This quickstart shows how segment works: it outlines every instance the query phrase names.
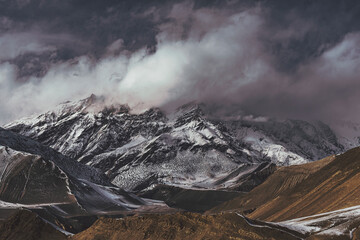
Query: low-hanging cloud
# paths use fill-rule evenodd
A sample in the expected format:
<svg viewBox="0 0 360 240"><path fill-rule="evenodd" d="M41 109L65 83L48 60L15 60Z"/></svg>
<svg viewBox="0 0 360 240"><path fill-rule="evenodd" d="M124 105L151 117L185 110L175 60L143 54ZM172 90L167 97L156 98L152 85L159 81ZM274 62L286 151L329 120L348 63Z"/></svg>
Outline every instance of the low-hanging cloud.
<svg viewBox="0 0 360 240"><path fill-rule="evenodd" d="M126 75L120 83L119 88L121 95L130 97L124 101L132 103L132 98L148 106L161 106L172 101L178 105L187 102L197 100L215 99L220 100L236 89L251 82L255 82L272 72L269 63L270 57L265 54L257 37L258 32L261 28L262 19L258 16L259 12L255 9L251 11L245 11L227 18L217 26L207 30L204 34L198 35L193 34L185 40L168 40L167 32L163 32L158 36L159 40L157 51L153 54L144 56L132 62Z"/></svg>
<svg viewBox="0 0 360 240"><path fill-rule="evenodd" d="M257 39L257 34L262 24L258 9L252 9L226 17L222 17L216 25L202 31L196 31L184 40L168 36L173 33L163 30L158 36L157 50L153 53L149 54L146 49L142 49L132 54L125 52L115 57L108 57L94 62L91 58L84 56L77 59L53 66L43 78L32 78L25 83L18 85L12 85L2 95L12 107L7 108L8 114L3 110L2 117L13 113L8 119L41 111L50 107L62 101L84 97L93 93L107 96L115 101L128 104L132 107L140 110L157 106L162 106L170 102L178 104L185 103L192 100L204 100L216 93L220 99L226 95L228 90L257 80L270 71L266 58ZM218 13L202 11L192 13L192 18L219 17ZM113 43L108 49L113 49ZM11 65L5 65L6 70ZM13 83L13 78L7 80ZM12 110L15 105L17 110Z"/></svg>
<svg viewBox="0 0 360 240"><path fill-rule="evenodd" d="M22 54L31 53L40 53L48 51L54 51L55 49L52 45L44 45L40 35L35 33L28 32L26 33L11 33L0 36L0 48L1 50L0 61L8 59L12 59Z"/></svg>
<svg viewBox="0 0 360 240"><path fill-rule="evenodd" d="M158 29L156 49L152 51L144 48L131 53L123 48L123 40L119 38L106 48L106 54L99 60L86 55L67 61L54 64L43 77L31 77L25 82L17 82L17 66L5 62L0 65L0 100L3 104L0 108L0 122L4 123L17 118L50 109L60 102L79 99L93 94L106 96L110 102L126 104L138 111L151 107L173 108L191 101L205 102L210 104L215 103L230 111L235 108L253 114L279 117L312 118L324 120L328 118L360 119L357 103L360 99L359 73L360 57L359 45L360 35L356 32L345 35L338 43L332 46L321 46L322 51L315 57L300 64L292 72L282 71L278 68L278 57L266 42L274 39L286 41L291 38L300 38L313 30L310 22L298 32L280 28L273 34L264 16L267 10L261 5L236 11L230 8L219 9L209 8L195 9L191 1L175 4L168 15L167 21L159 23Z"/></svg>

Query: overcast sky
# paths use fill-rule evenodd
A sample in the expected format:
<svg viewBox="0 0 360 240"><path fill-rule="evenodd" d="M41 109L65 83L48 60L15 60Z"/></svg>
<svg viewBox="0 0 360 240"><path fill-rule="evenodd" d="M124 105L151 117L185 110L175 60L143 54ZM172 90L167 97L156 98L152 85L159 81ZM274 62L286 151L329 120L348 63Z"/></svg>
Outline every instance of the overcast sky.
<svg viewBox="0 0 360 240"><path fill-rule="evenodd" d="M310 0L243 1L229 0L174 1L66 0L0 0L0 124L22 117L48 110L64 101L81 99L93 93L105 96L112 102L129 104L132 108L140 110L155 106L170 109L194 100L219 107L224 114L240 110L250 114L286 118L333 120L342 119L360 121L360 1Z"/></svg>

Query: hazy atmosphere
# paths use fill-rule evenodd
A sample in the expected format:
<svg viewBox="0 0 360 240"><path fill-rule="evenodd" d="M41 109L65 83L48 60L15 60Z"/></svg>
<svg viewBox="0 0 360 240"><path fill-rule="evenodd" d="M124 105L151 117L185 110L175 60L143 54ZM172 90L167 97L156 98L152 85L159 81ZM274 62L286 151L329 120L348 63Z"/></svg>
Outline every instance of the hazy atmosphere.
<svg viewBox="0 0 360 240"><path fill-rule="evenodd" d="M0 0L0 116L0 125L15 119L45 111L64 101L81 99L93 93L107 97L109 102L127 104L134 109L141 110L151 107L173 108L191 101L195 101L218 106L225 115L235 110L257 115L287 118L360 121L360 80L360 3L356 1L204 1L115 1L77 0L71 1L49 0L20 0L12 1Z"/></svg>

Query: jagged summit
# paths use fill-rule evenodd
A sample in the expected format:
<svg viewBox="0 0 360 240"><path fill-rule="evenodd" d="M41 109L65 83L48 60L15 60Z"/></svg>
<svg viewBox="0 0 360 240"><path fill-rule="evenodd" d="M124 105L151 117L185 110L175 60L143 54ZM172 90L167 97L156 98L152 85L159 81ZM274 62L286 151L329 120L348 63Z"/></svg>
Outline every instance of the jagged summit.
<svg viewBox="0 0 360 240"><path fill-rule="evenodd" d="M152 108L140 113L134 113L125 105L105 105L104 98L93 95L80 101L64 103L54 110L35 117L16 121L7 125L6 128L32 138L82 163L99 169L108 176L113 183L125 189L138 191L159 183L194 188L239 188L245 184L243 178L254 171L259 167L271 162L280 165L292 165L317 160L329 155L339 153L347 149L338 141L339 137L328 125L297 120L278 121L270 118L262 119L251 117L212 119L209 112L210 107L194 102L181 106L173 112L165 113L160 108ZM260 182L254 180L253 185Z"/></svg>
<svg viewBox="0 0 360 240"><path fill-rule="evenodd" d="M57 110L40 115L36 118L17 121L6 126L7 128L37 140L59 151L65 155L81 162L99 169L109 176L113 183L128 190L140 189L148 187L152 184L162 183L191 186L202 186L203 182L207 182L209 188L226 187L225 183L218 184L219 180L226 177L230 173L240 168L256 169L255 165L267 160L259 155L256 151L250 152L239 142L228 133L212 122L207 120L198 105L188 105L181 108L171 117L164 114L159 108L152 108L140 114L134 114L130 111L106 110L95 112L85 111L97 101L95 95L89 98L76 102L68 102L60 106L61 111ZM233 174L232 185L236 186L239 174Z"/></svg>
<svg viewBox="0 0 360 240"><path fill-rule="evenodd" d="M176 108L175 112L179 114L187 112L197 112L201 114L201 115L205 114L203 112L205 105L204 103L199 103L195 101L194 101L187 103L180 106Z"/></svg>

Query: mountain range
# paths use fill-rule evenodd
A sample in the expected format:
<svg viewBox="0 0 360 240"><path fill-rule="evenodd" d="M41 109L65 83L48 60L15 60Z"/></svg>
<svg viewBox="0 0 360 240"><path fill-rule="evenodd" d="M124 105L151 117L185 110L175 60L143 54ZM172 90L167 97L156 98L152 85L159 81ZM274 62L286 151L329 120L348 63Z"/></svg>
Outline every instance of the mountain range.
<svg viewBox="0 0 360 240"><path fill-rule="evenodd" d="M124 105L104 107L104 98L93 95L88 98L75 102L65 102L56 109L37 116L21 119L6 125L5 128L31 138L58 151L68 157L95 168L106 174L113 184L126 190L138 192L159 184L201 189L233 189L247 191L261 182L274 171L275 166L285 166L305 163L343 152L358 144L358 137L344 137L322 122L313 123L300 120L277 120L263 117L239 116L222 119L212 117L203 104L191 103L180 107L175 111L167 113L155 108L136 114ZM248 176L261 171L263 176L252 178Z"/></svg>
<svg viewBox="0 0 360 240"><path fill-rule="evenodd" d="M360 128L357 124L347 122L327 124L302 120L285 120L247 115L215 116L205 104L190 103L169 112L155 107L139 113L124 105L106 105L105 98L92 95L84 100L63 103L55 109L42 114L17 120L0 128L0 211L3 221L0 226L5 228L25 216L32 220L22 224L39 224L49 233L49 226L76 239L108 239L128 236L137 231L137 239L155 239L165 234L163 239L182 239L185 235L192 239L200 239L206 235L213 239L234 237L249 239L298 239L306 238L315 239L335 235L347 239L356 237L358 233L358 204L359 148L353 148L359 145ZM235 232L234 221L242 228L245 232ZM18 212L19 208L31 210L29 212ZM171 223L176 225L172 228L165 227ZM220 221L228 224L222 228ZM41 240L39 233L33 233ZM114 219L124 219L121 223ZM59 235L59 240L66 235ZM140 216L126 217L135 214Z"/></svg>

